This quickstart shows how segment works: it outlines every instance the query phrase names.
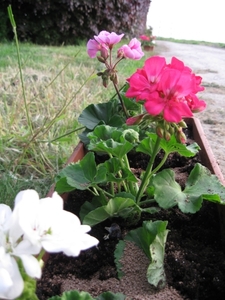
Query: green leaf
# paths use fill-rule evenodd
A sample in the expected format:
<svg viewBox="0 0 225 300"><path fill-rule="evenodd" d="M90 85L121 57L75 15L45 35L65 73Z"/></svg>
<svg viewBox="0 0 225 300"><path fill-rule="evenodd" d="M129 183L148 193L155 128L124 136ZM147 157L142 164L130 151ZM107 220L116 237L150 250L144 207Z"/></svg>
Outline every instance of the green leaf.
<svg viewBox="0 0 225 300"><path fill-rule="evenodd" d="M147 276L148 282L156 287L161 288L165 287L166 281L164 266L164 261L165 247L168 230L166 230L167 222L165 221L154 221L156 222L149 221L145 221L141 227L131 231L126 235L125 239L133 242L141 249L142 249L150 261L150 264L147 271Z"/></svg>
<svg viewBox="0 0 225 300"><path fill-rule="evenodd" d="M160 289L165 287L166 283L166 277L164 268L164 264L165 248L168 232L168 230L166 230L167 222L157 221L149 224L148 228L149 232L153 233L156 232L156 235L154 240L151 244L150 246L151 262L147 270L147 274L148 282L156 287L160 288Z"/></svg>
<svg viewBox="0 0 225 300"><path fill-rule="evenodd" d="M85 216L83 220L83 224L91 226L91 227L97 224L102 222L110 217L109 213L105 210L105 206L101 206L91 211L86 215Z"/></svg>
<svg viewBox="0 0 225 300"><path fill-rule="evenodd" d="M68 184L67 179L66 177L62 177L62 178L58 176L57 175L56 180L55 190L60 194L67 192L73 191L75 188L72 186Z"/></svg>
<svg viewBox="0 0 225 300"><path fill-rule="evenodd" d="M153 214L154 214L160 211L161 210L157 207L145 207L147 208L142 208L141 211L142 212Z"/></svg>
<svg viewBox="0 0 225 300"><path fill-rule="evenodd" d="M54 296L48 299L49 300L125 300L126 298L126 296L120 293L117 293L115 294L111 292L105 292L101 294L96 298L93 298L89 293L82 291L81 292L77 291L67 291L63 293L62 296Z"/></svg>
<svg viewBox="0 0 225 300"><path fill-rule="evenodd" d="M105 125L98 125L94 130L94 131L88 134L88 138L90 139L90 142L88 146L88 149L96 152L105 153L120 158L120 159L132 149L134 148L135 144L126 139L126 136L124 136L124 132L125 128L124 127L119 129L117 129L113 127ZM130 135L132 134L132 129L128 129L130 130L129 132L128 139L130 139ZM133 129L133 134L135 134L135 138L137 136L137 132Z"/></svg>
<svg viewBox="0 0 225 300"><path fill-rule="evenodd" d="M122 240L121 240L117 243L114 253L114 258L116 266L118 279L121 279L124 275L123 270L122 272L122 267L121 260L123 256L125 246L125 242Z"/></svg>
<svg viewBox="0 0 225 300"><path fill-rule="evenodd" d="M148 232L144 226L132 230L126 235L125 240L128 240L134 242L139 248L143 250L146 256L151 260L151 256L149 246L153 241L155 237L154 235L148 234ZM143 223L144 225L144 222Z"/></svg>
<svg viewBox="0 0 225 300"><path fill-rule="evenodd" d="M129 198L116 197L114 198L109 200L109 201L105 208L108 213L109 213L111 217L121 215L119 214L123 212L124 208L125 209L136 206L136 204L134 200Z"/></svg>
<svg viewBox="0 0 225 300"><path fill-rule="evenodd" d="M153 133L149 133L147 138L142 139L140 143L136 149L137 152L141 152L146 154L152 156L153 152L154 152L155 144L157 139L157 135Z"/></svg>
<svg viewBox="0 0 225 300"><path fill-rule="evenodd" d="M128 198L129 198L135 201L136 199L134 195L130 193L122 191L123 192L120 192L116 194L115 193L115 197Z"/></svg>
<svg viewBox="0 0 225 300"><path fill-rule="evenodd" d="M84 190L99 183L102 183L106 181L106 169L103 164L96 166L95 160L94 153L90 152L85 155L83 159L78 162L74 164L71 164L67 166L57 175L56 180L56 191L61 193L69 190L76 189Z"/></svg>
<svg viewBox="0 0 225 300"><path fill-rule="evenodd" d="M85 224L91 226L91 227L105 220L110 217L117 217L125 213L129 209L132 207L138 208L134 200L132 199L119 197L115 197L115 198L109 200L108 204L97 208L91 211L87 214L85 216L83 220L83 224Z"/></svg>
<svg viewBox="0 0 225 300"><path fill-rule="evenodd" d="M184 191L187 194L191 197L202 196L202 198L210 201L225 205L225 186L221 184L221 183L218 178L214 175L205 167L198 163L197 163L194 168L191 172L186 184L186 187Z"/></svg>
<svg viewBox="0 0 225 300"><path fill-rule="evenodd" d="M126 298L126 296L121 293L117 293L115 294L111 292L105 292L103 293L96 298L96 300L125 300Z"/></svg>
<svg viewBox="0 0 225 300"><path fill-rule="evenodd" d="M168 154L175 152L176 152L183 156L188 157L192 157L196 155L200 149L196 142L188 146L185 145L177 142L175 137L176 136L172 135L170 140L166 141L165 139L161 139L160 143L160 147ZM153 153L154 148L157 137L158 136L154 133L148 133L148 137L144 138L141 142L139 146L137 148L137 152L142 152L151 156Z"/></svg>
<svg viewBox="0 0 225 300"><path fill-rule="evenodd" d="M103 206L107 204L105 197L99 196L94 196L91 202L87 201L85 201L83 205L81 207L79 215L82 222L83 222L84 217L89 213L99 207Z"/></svg>
<svg viewBox="0 0 225 300"><path fill-rule="evenodd" d="M124 166L121 166L121 163L119 159L115 157L113 157L104 163L105 168L106 166L107 172L107 181L110 182L115 182L119 183L125 181L125 180L131 182L137 182L137 179L130 169ZM118 173L120 173L120 176L118 176Z"/></svg>
<svg viewBox="0 0 225 300"><path fill-rule="evenodd" d="M132 99L128 98L123 95L122 94L122 98L124 103L127 110L133 114L131 115L137 115L141 113L142 111L142 105L141 105L137 102L133 101Z"/></svg>
<svg viewBox="0 0 225 300"><path fill-rule="evenodd" d="M182 191L180 186L175 180L174 176L174 172L171 170L164 170L156 174L152 179L151 183L155 190L155 199L159 206L165 209L178 205L182 212L187 213L194 213L200 209L202 204L203 199L221 204L225 204L225 187L221 184L216 176L211 174L208 169L201 165L202 164L197 163L194 168L191 172L189 177L187 181L185 189Z"/></svg>
<svg viewBox="0 0 225 300"><path fill-rule="evenodd" d="M175 152L179 153L181 156L188 157L192 157L196 155L199 152L200 148L197 143L194 143L188 146L187 146L184 144L177 142L175 137L176 136L172 135L169 141L164 140L166 139L161 139L160 146L167 154Z"/></svg>
<svg viewBox="0 0 225 300"><path fill-rule="evenodd" d="M154 188L155 199L159 206L165 209L167 209L185 201L186 200L186 196L182 191L180 186L175 180L175 175L173 171L168 169L167 169L158 173L153 177L151 182Z"/></svg>
<svg viewBox="0 0 225 300"><path fill-rule="evenodd" d="M118 101L113 100L105 103L93 104L92 104L85 108L79 117L77 121L89 129L93 130L98 124L106 124L111 125L116 127L122 125L124 122L123 118L118 115Z"/></svg>
<svg viewBox="0 0 225 300"><path fill-rule="evenodd" d="M95 300L95 298L91 298L93 297L88 293L83 291L82 292L76 291L67 291L63 293L62 296L54 296L48 299L49 300L80 300Z"/></svg>

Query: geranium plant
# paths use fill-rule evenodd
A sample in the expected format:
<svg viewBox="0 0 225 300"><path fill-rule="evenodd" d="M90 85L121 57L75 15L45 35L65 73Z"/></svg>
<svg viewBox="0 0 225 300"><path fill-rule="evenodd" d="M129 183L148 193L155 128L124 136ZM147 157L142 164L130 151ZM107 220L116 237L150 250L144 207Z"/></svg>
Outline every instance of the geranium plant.
<svg viewBox="0 0 225 300"><path fill-rule="evenodd" d="M132 231L124 238L135 242L143 249L150 261L147 273L148 281L156 287L164 287L166 282L163 264L163 260L167 233L166 222L161 221L151 222L151 214L157 211L161 208L166 209L176 206L184 213L196 213L201 207L202 201L206 200L224 204L224 188L215 176L210 174L206 168L198 163L191 172L183 190L175 180L175 176L172 170L162 168L169 155L175 152L182 156L190 157L195 156L199 149L196 143L186 145L186 137L183 129L187 127L184 118L192 117L194 112L199 112L205 109L206 103L198 98L196 94L204 89L201 85L202 78L194 74L191 69L174 56L168 64L164 57L156 56L148 58L142 67L127 79L127 83L120 91L117 85L118 81L116 67L123 59L140 59L143 55L139 42L135 39L118 49L115 62L113 56L114 46L121 40L122 36L104 31L87 43L87 52L91 58L97 57L99 61L105 65L105 71L98 73L106 87L111 80L116 90L116 96L105 103L89 105L81 114L78 121L87 128L80 136L89 151L82 160L74 164L70 164L59 173L56 179L56 190L60 193L69 192L75 189L88 190L93 194L93 202L85 202L80 211L80 216L83 223L92 226L109 219L124 218L129 226L139 222L142 213L149 213L149 221L143 223L142 227ZM136 176L129 165L129 156L130 152L139 152L149 155L149 162L145 171ZM95 158L99 155L104 155L104 160L97 165ZM160 162L156 163L156 158L160 151L162 155ZM122 248L123 241L117 246Z"/></svg>
<svg viewBox="0 0 225 300"><path fill-rule="evenodd" d="M151 26L146 30L146 33L141 35L140 35L139 39L141 40L141 46L154 46L155 44L155 40L156 38L152 33L153 30Z"/></svg>
<svg viewBox="0 0 225 300"><path fill-rule="evenodd" d="M166 281L163 263L167 233L167 221L152 221L150 216L162 208L168 209L177 205L183 213L194 213L200 209L203 200L224 204L225 189L214 176L204 167L198 163L191 172L183 190L175 180L174 173L169 169L162 169L170 154L176 152L181 156L192 157L200 150L196 143L187 146L183 129L187 126L183 118L192 117L194 112L202 111L206 106L205 101L198 99L196 94L203 89L201 85L201 77L195 75L191 70L175 57L168 64L163 57L157 56L147 59L143 67L130 76L121 90L118 85L117 65L125 59L137 60L143 57L141 43L135 38L118 49L115 59L113 55L115 47L124 35L104 31L87 42L87 53L92 58L96 57L106 68L98 74L105 88L111 81L117 94L107 102L89 105L80 115L79 122L87 128L79 135L89 152L77 163L68 165L56 176L56 191L51 198L40 199L37 193L33 190L22 191L17 195L13 211L6 205L0 203L0 299L37 299L35 294L36 280L41 277L41 262L45 252L62 252L70 256L78 256L81 251L97 245L99 240L87 234L93 226L109 218L113 222L119 218L123 218L128 226L139 222L142 213L149 214L149 220L144 222L141 227L128 232L124 239L134 242L141 248L149 259L147 277L150 284L160 288L165 287ZM77 216L63 210L63 201L58 193L70 192L75 189L88 190L93 194L93 201L84 203L80 211L81 224ZM130 152L139 152L149 155L149 161L146 170L137 175L133 171L129 162ZM73 291L50 299L93 299L88 293ZM122 276L119 264L125 241L121 240L118 244L115 254L115 259L118 270L118 277ZM110 292L101 294L98 299L125 299L124 295L118 294L114 295ZM108 228L109 235L115 230L114 223ZM95 161L98 156L105 157L100 164ZM157 162L157 156L161 152L161 160Z"/></svg>
<svg viewBox="0 0 225 300"><path fill-rule="evenodd" d="M140 35L140 37L139 37L141 41L141 45L144 46L154 46L155 44L155 36Z"/></svg>

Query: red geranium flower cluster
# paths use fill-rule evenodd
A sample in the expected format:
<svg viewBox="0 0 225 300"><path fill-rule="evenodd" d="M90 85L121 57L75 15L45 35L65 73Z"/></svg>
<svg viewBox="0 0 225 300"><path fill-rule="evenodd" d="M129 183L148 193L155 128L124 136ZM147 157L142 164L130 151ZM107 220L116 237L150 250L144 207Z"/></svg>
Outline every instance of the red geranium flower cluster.
<svg viewBox="0 0 225 300"><path fill-rule="evenodd" d="M174 57L172 59L170 64L167 64L164 57L155 56L146 60L143 68L136 71L128 80L130 86L126 93L127 98L128 97L136 98L137 101L144 100L144 105L147 112L153 116L162 116L162 118L168 122L178 123L185 117L192 117L194 112L198 112L204 110L207 104L203 100L199 100L196 95L197 92L204 90L204 87L200 86L202 78L194 74L191 69L185 66L183 62Z"/></svg>

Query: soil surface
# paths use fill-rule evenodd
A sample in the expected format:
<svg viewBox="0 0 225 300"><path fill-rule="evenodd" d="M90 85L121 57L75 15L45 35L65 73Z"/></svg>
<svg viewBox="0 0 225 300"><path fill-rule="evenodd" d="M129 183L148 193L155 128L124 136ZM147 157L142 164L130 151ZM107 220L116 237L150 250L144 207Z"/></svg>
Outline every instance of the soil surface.
<svg viewBox="0 0 225 300"><path fill-rule="evenodd" d="M207 107L204 112L195 114L196 117L200 119L207 138L222 172L225 178L225 49L201 45L185 44L163 41L156 41L155 54L163 56L169 61L174 56L183 61L185 65L191 68L193 72L202 77L202 84L206 89L202 92L198 93L199 98L203 99L207 103Z"/></svg>
<svg viewBox="0 0 225 300"><path fill-rule="evenodd" d="M220 300L225 299L225 255L221 246L217 206L206 201L199 212L195 214L184 214L177 208L161 211L153 215L144 214L137 226L141 226L143 220L167 220L169 232L166 245L165 262L165 269L167 280L167 286L160 291L148 284L146 276L146 272L149 262L147 258L142 251L132 243L127 243L124 257L121 262L125 276L118 280L114 260L114 251L119 239L111 237L105 241L104 237L107 233L106 228L115 222L120 225L122 240L127 232L127 224L118 219L108 220L93 227L91 233L100 240L98 247L83 251L79 257L73 258L60 254L50 255L43 272L42 278L38 283L37 294L40 300L45 300L54 295L59 295L65 291L72 290L87 291L94 297L109 290L115 293L120 292L126 295L128 300L145 300L149 299L162 300L196 299L200 300L215 299ZM183 188L187 176L200 157L184 158L176 154L170 157L165 168L173 168L176 173L176 179ZM84 201L89 200L91 195L87 192L77 190L70 195L65 204L65 209L79 215L80 207ZM132 168L139 170L145 168L150 157L138 154L129 158ZM158 160L162 159L159 154Z"/></svg>

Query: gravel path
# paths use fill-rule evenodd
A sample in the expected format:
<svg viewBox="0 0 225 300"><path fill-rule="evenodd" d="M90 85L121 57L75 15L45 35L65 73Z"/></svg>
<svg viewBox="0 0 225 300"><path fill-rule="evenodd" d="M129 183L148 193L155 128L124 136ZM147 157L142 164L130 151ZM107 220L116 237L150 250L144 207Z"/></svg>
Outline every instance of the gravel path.
<svg viewBox="0 0 225 300"><path fill-rule="evenodd" d="M202 83L205 88L206 89L198 94L200 98L206 101L207 107L205 111L194 115L200 119L207 138L210 144L215 157L225 178L225 49L199 45L183 44L164 41L156 41L155 54L163 56L169 61L174 56L181 60L197 74L203 78Z"/></svg>

